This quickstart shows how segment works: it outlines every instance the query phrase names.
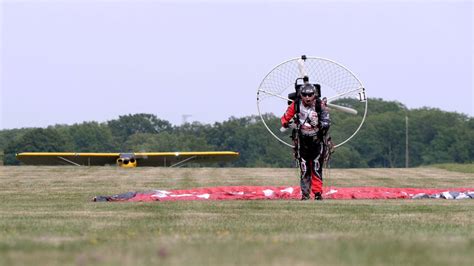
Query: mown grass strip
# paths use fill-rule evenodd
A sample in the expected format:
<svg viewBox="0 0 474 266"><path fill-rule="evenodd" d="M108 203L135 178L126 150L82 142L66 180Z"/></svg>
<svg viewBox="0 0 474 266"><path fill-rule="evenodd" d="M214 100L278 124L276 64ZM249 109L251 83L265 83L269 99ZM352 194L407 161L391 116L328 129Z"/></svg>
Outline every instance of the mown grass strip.
<svg viewBox="0 0 474 266"><path fill-rule="evenodd" d="M146 265L345 265L470 265L474 258L474 200L334 200L301 202L284 200L268 201L212 201L125 203L91 203L92 196L120 193L128 191L234 185L298 185L294 169L215 169L211 168L183 169L152 168L127 170L103 167L82 168L68 167L3 167L0 172L0 265ZM333 185L359 186L366 185L409 187L414 185L420 187L474 187L474 175L429 168L415 169L332 169L327 181Z"/></svg>

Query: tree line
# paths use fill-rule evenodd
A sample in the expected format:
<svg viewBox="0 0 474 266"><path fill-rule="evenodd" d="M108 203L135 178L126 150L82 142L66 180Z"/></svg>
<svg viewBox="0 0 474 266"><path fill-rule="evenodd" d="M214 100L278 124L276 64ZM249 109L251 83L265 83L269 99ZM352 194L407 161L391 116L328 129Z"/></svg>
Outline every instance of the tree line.
<svg viewBox="0 0 474 266"><path fill-rule="evenodd" d="M13 165L19 164L14 155L20 152L59 152L63 151L86 152L130 152L185 151L220 151L227 150L240 152L240 159L225 165L235 167L294 167L291 149L272 138L265 129L258 116L249 116L240 118L232 117L225 121L212 124L204 124L196 122L175 126L168 121L158 118L155 114L126 114L116 119L101 123L94 121L71 125L56 125L45 128L28 128L0 130L0 150L4 152L4 164ZM474 120L469 116L453 112L447 112L432 108L407 109L398 102L385 101L381 99L370 99L366 122L354 139L337 149L332 156L331 167L338 168L391 167L405 167L405 115L409 116L409 167L439 163L472 163L474 158ZM332 119L350 125L351 116L343 114L334 114ZM264 114L272 123L278 124L280 118L272 114ZM339 103L350 107L350 100L343 100Z"/></svg>

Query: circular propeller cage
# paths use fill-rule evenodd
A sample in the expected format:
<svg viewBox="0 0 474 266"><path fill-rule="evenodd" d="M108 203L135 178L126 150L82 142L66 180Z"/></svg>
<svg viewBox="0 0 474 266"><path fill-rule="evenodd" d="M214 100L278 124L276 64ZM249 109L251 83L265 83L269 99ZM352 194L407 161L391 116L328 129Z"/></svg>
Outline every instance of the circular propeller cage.
<svg viewBox="0 0 474 266"><path fill-rule="evenodd" d="M261 120L269 132L278 140L289 147L293 147L290 136L291 130L284 132L280 130L281 125L279 119L286 110L290 102L288 98L289 94L295 92L295 82L304 76L308 76L310 84L319 84L321 87L321 98L327 97L329 105L331 120L330 134L336 148L346 143L355 136L362 126L365 120L367 112L367 102L366 91L360 80L348 69L342 65L331 60L315 57L304 57L298 58L291 59L280 64L275 67L265 76L257 90L257 107Z"/></svg>

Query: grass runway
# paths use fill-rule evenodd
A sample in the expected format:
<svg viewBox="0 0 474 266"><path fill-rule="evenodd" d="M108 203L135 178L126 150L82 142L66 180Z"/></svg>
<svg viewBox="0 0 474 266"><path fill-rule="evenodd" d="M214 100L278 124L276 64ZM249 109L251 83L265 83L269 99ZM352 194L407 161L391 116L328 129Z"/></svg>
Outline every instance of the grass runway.
<svg viewBox="0 0 474 266"><path fill-rule="evenodd" d="M90 200L96 195L109 195L131 191L146 191L156 189L184 189L215 186L256 185L285 186L298 184L297 169L232 168L147 168L125 169L113 167L66 167L2 166L0 172L0 265L402 265L472 265L474 258L474 200L326 200L321 202L285 200L235 201L187 201L140 203L95 203ZM332 169L326 172L325 184L332 186L377 186L435 188L474 187L474 174L472 170L452 171L435 168L385 169Z"/></svg>

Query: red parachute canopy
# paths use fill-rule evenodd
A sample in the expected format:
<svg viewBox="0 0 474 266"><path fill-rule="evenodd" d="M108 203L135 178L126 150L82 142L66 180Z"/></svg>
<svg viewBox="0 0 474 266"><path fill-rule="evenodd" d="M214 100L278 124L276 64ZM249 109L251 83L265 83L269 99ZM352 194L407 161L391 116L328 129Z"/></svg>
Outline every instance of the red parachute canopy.
<svg viewBox="0 0 474 266"><path fill-rule="evenodd" d="M197 188L181 190L156 190L145 192L130 192L109 196L100 196L94 197L94 201L129 201L133 202L138 201L146 202L151 201L203 200L275 200L279 199L290 200L299 200L301 197L301 191L299 186L282 186L278 187L270 186L226 186L220 187ZM430 198L461 199L474 198L474 188L461 188L439 189L433 188L429 189L423 188L398 188L376 187L325 187L323 193L324 199L407 199Z"/></svg>

